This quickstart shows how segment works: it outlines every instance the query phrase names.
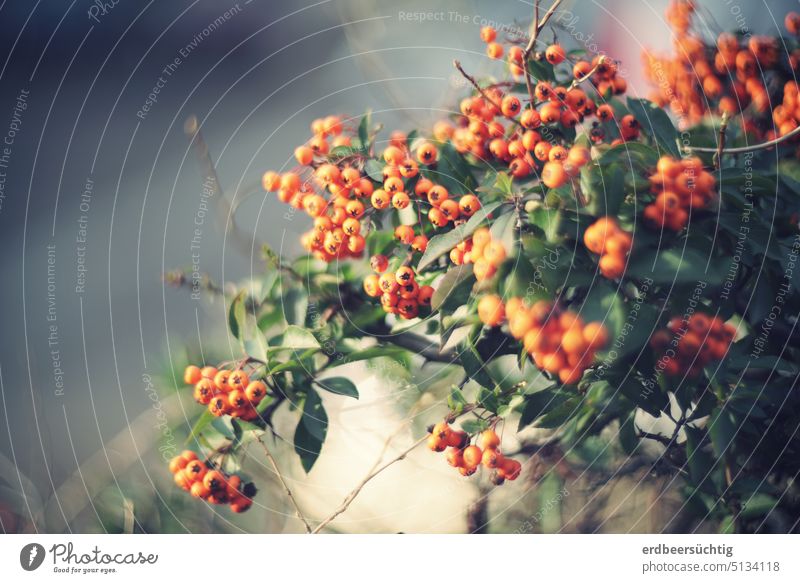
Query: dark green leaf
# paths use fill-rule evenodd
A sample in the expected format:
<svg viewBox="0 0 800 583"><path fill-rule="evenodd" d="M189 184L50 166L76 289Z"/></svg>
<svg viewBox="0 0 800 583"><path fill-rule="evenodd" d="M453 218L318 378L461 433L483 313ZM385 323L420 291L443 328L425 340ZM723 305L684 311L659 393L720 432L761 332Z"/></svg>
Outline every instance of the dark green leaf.
<svg viewBox="0 0 800 583"><path fill-rule="evenodd" d="M364 170L367 175L374 181L382 183L383 181L383 164L374 159L371 159L366 162Z"/></svg>
<svg viewBox="0 0 800 583"><path fill-rule="evenodd" d="M648 100L629 97L627 103L629 109L646 133L652 133L658 146L666 152L676 158L680 156L678 145L678 133L672 121L666 111Z"/></svg>
<svg viewBox="0 0 800 583"><path fill-rule="evenodd" d="M667 249L658 253L654 262L652 252L638 254L630 260L627 270L627 276L636 278L641 280L647 278L658 284L682 284L703 281L712 286L720 285L724 278L724 273L718 268L718 262L712 261L692 249Z"/></svg>
<svg viewBox="0 0 800 583"><path fill-rule="evenodd" d="M434 236L429 240L427 248L425 252L420 260L416 270L419 273L429 266L440 257L445 254L450 252L454 247L473 234L485 221L488 215L494 210L500 206L501 202L494 202L486 205L479 210L465 223L443 234Z"/></svg>
<svg viewBox="0 0 800 583"><path fill-rule="evenodd" d="M334 377L321 380L316 380L315 383L322 388L332 393L352 397L358 400L359 396L357 388L353 382L346 378L342 377Z"/></svg>
<svg viewBox="0 0 800 583"><path fill-rule="evenodd" d="M246 316L245 303L246 292L243 289L233 300L230 307L228 318L230 330L234 337L241 340L244 329Z"/></svg>
<svg viewBox="0 0 800 583"><path fill-rule="evenodd" d="M459 306L464 305L470 297L472 288L475 282L472 266L466 263L448 270L440 281L432 297L431 306L432 310L441 310L449 312L453 311Z"/></svg>

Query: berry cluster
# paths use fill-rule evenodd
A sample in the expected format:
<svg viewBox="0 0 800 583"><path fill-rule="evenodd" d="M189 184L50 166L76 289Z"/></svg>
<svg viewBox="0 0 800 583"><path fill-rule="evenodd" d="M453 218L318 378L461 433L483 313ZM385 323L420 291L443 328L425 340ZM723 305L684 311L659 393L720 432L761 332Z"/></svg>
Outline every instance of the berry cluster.
<svg viewBox="0 0 800 583"><path fill-rule="evenodd" d="M219 370L214 367L208 366L201 368L190 364L185 370L184 381L187 385L194 385L194 391L193 396L198 403L208 406L209 412L218 417L228 415L234 418L240 418L246 421L252 421L258 417L258 413L255 407L267 395L267 388L264 382L257 380L251 382L247 373L242 370Z"/></svg>
<svg viewBox="0 0 800 583"><path fill-rule="evenodd" d="M714 42L707 43L699 33L691 30L696 7L692 0L671 0L666 11L667 20L673 30L674 52L671 56L656 56L648 52L643 55L646 72L651 83L657 88L649 98L662 107L669 105L685 126L697 124L708 112L733 115L742 111L748 114L742 120L743 128L759 139L771 139L779 135L784 135L797 127L798 120L793 111L779 112L774 127L766 114L772 106L770 94L775 78L787 80L786 71L797 69L800 64L800 52L796 49L790 53L788 69L780 58L781 47L777 38L754 35L741 37L728 33L721 33ZM786 16L785 25L790 34L798 34L799 14L791 13ZM795 84L795 80L789 76L790 83Z"/></svg>
<svg viewBox="0 0 800 583"><path fill-rule="evenodd" d="M389 262L388 258L383 255L374 255L369 262L375 272L366 277L363 283L364 291L371 297L380 297L381 305L387 313L396 314L405 319L414 319L419 313L420 306L426 308L430 306L434 290L430 285L420 285L416 280L416 272L409 266L403 265L393 272L388 270Z"/></svg>
<svg viewBox="0 0 800 583"><path fill-rule="evenodd" d="M493 240L489 229L484 226L475 231L470 238L460 243L450 251L450 259L455 265L473 264L473 273L478 281L483 281L494 276L498 268L507 257L507 253L502 243L497 240Z"/></svg>
<svg viewBox="0 0 800 583"><path fill-rule="evenodd" d="M522 343L538 368L557 375L563 384L578 384L585 370L592 364L596 353L608 343L608 333L604 325L598 322L584 323L580 316L569 310L560 310L548 301L540 300L528 308L522 298L512 297L505 304L498 295L485 295L478 303L478 316L486 326L498 326L507 320L509 333Z"/></svg>
<svg viewBox="0 0 800 583"><path fill-rule="evenodd" d="M174 480L177 485L195 497L203 499L212 504L228 504L233 512L238 513L247 511L252 506L252 499L256 492L253 483L242 484L241 478L236 475L229 475L218 469L209 461L201 461L195 452L187 450L172 459L169 464L170 471L174 476Z"/></svg>
<svg viewBox="0 0 800 583"><path fill-rule="evenodd" d="M482 432L480 436L480 445L470 445L470 438L465 432L452 429L447 423L442 422L431 427L427 445L432 451L439 452L447 451L446 457L449 464L457 469L464 476L473 475L481 465L493 471L492 482L499 486L506 480L515 480L521 472L521 464L516 460L504 457L499 448L500 438L494 430L488 429Z"/></svg>
<svg viewBox="0 0 800 583"><path fill-rule="evenodd" d="M674 231L680 231L688 224L690 211L706 208L713 199L716 192L716 180L713 175L703 169L702 161L698 158L693 157L677 160L669 156L662 156L658 161L655 173L649 177L651 189L656 196L655 200L644 208L644 217L647 223L656 228L667 228Z"/></svg>
<svg viewBox="0 0 800 583"><path fill-rule="evenodd" d="M654 351L661 356L657 367L669 376L685 375L689 377L696 377L709 362L723 359L734 339L736 330L734 326L726 323L719 317L712 317L702 313L695 313L687 319L676 317L671 319L666 329L659 330L651 337L650 344Z"/></svg>
<svg viewBox="0 0 800 583"><path fill-rule="evenodd" d="M586 229L584 236L584 244L590 252L600 255L599 266L602 275L607 278L612 279L621 277L625 270L627 256L632 246L632 236L620 228L616 219L612 217L607 216L599 219Z"/></svg>

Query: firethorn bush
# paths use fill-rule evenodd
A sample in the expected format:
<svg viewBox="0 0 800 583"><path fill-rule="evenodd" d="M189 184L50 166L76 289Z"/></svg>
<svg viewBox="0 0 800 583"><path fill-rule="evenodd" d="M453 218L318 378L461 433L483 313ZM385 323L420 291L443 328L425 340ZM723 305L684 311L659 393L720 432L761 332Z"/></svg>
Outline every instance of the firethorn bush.
<svg viewBox="0 0 800 583"><path fill-rule="evenodd" d="M455 63L473 89L451 114L428 129L384 133L368 113L358 120L336 115L312 121L310 138L294 150L294 168L263 173L263 192L307 216L303 257L287 260L264 248L265 272L229 296L229 327L242 350L239 361L190 365L183 380L204 408L192 435L229 434L226 452L238 448L244 431L270 431L276 414L295 415L294 449L308 472L323 450L329 422L319 392L358 399L358 386L336 369L350 363L387 357L417 366L431 362L463 372L424 439L466 478L483 467L496 485L525 476L525 449L502 453L500 435L519 432L523 443L532 439L600 454L643 455L646 440L661 448L652 470L674 474L681 481L687 507L701 520L711 520L723 530L757 530L773 511L797 515L800 499L795 481L800 465L798 365L800 149L796 140L800 98L794 74L800 54L800 16L787 15L785 38L727 35L711 39L692 28L693 2L672 1L666 13L675 38L674 55L643 55L654 89L653 101L627 96L627 84L614 57L502 36L489 26L479 32L489 58L497 60L494 80L478 81ZM194 494L246 510L249 500L225 473L183 455L173 464L178 484ZM548 21L533 25L533 41Z"/></svg>

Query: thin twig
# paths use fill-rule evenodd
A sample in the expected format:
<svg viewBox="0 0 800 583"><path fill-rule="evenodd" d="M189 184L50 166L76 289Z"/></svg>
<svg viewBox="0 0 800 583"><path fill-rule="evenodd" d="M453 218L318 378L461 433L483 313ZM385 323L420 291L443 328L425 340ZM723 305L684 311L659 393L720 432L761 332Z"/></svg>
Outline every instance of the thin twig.
<svg viewBox="0 0 800 583"><path fill-rule="evenodd" d="M426 434L415 442L396 457L382 465L379 465L382 458L388 445L384 446L384 451L371 471L367 475L345 498L341 505L334 512L315 527L311 533L316 534L336 518L347 510L352 502L359 494L366 484L382 472L397 462L403 459L415 448L428 439L428 435Z"/></svg>
<svg viewBox="0 0 800 583"><path fill-rule="evenodd" d="M454 66L462 75L467 81L469 81L482 97L500 111L503 116L510 121L522 127L522 125L520 121L512 117L507 116L502 113L502 106L490 97L480 86L475 79L464 70L461 64L458 60L454 60Z"/></svg>
<svg viewBox="0 0 800 583"><path fill-rule="evenodd" d="M762 149L766 149L772 147L796 137L800 132L800 125L797 128L786 134L772 140L755 145L723 149L721 153L730 154L734 154L745 153ZM685 146L684 151L689 153L693 152L716 153L719 151L719 147L703 147Z"/></svg>
<svg viewBox="0 0 800 583"><path fill-rule="evenodd" d="M606 57L605 55L600 55L596 64L584 76L577 78L572 81L570 85L567 89L567 91L577 88L581 84L592 77L597 71L601 65L605 63Z"/></svg>
<svg viewBox="0 0 800 583"><path fill-rule="evenodd" d="M284 489L287 496L294 508L296 515L302 522L307 533L312 533L311 527L301 510L278 466L276 461L269 450L267 446L262 439L262 435L259 435L254 431L257 440L261 445L264 450L266 456L270 462Z"/></svg>
<svg viewBox="0 0 800 583"><path fill-rule="evenodd" d="M534 9L534 20L533 18L530 40L523 53L523 63L526 85L529 97L529 102L532 108L535 104L535 97L532 82L532 76L528 66L530 57L538 37L539 27L539 18L540 0L535 0Z"/></svg>
<svg viewBox="0 0 800 583"><path fill-rule="evenodd" d="M727 112L724 112L720 123L718 145L714 158L714 165L715 169L719 169L721 166L721 162L726 140L727 128L729 120L729 116Z"/></svg>

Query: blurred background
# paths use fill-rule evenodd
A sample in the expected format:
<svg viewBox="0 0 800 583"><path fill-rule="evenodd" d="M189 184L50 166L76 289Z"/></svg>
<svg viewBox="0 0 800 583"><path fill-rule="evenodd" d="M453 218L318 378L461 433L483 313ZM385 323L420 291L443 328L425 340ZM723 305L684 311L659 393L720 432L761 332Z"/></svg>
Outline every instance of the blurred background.
<svg viewBox="0 0 800 583"><path fill-rule="evenodd" d="M163 285L162 275L171 269L200 270L221 287L261 270L258 253L239 245L227 228L225 205L204 195L202 172L182 128L187 117L196 114L223 187L232 190L257 181L264 170L288 168L294 146L308 139L310 120L332 113L355 117L372 108L375 120L390 128L428 127L451 109L467 89L451 65L456 57L479 78L502 72L485 57L478 33L481 25L528 27L531 2L475 0L394 1L382 0L175 0L169 1L3 0L0 5L0 205L2 344L0 351L0 525L4 532L296 532L300 530L264 461L255 455L244 463L263 488L252 511L241 517L196 503L172 485L165 460L181 449L197 409L174 389L187 360L235 357L225 333L225 305L208 292L197 297ZM491 532L592 531L657 531L681 527L671 520L681 500L667 480L642 483L637 473L599 484L571 482L566 469L557 482L518 481L490 499ZM319 463L306 477L287 442L274 447L299 500L311 517L323 518L360 479L409 411L390 396L396 386L419 383L407 369L352 368L363 398L354 403L326 402L332 425ZM422 450L374 481L333 527L344 532L463 532L469 529L466 508L481 495L481 487L458 477ZM667 49L671 39L662 15L667 1L565 0L556 32L560 43L620 57L631 93L647 95L638 57L643 48ZM705 0L697 2L710 35L730 29L776 35L783 16L796 2ZM290 258L300 253L298 238L308 222L285 216L286 207L270 197L252 197L238 209L239 225ZM433 385L421 398L431 407L439 397ZM401 432L394 449L413 439Z"/></svg>

